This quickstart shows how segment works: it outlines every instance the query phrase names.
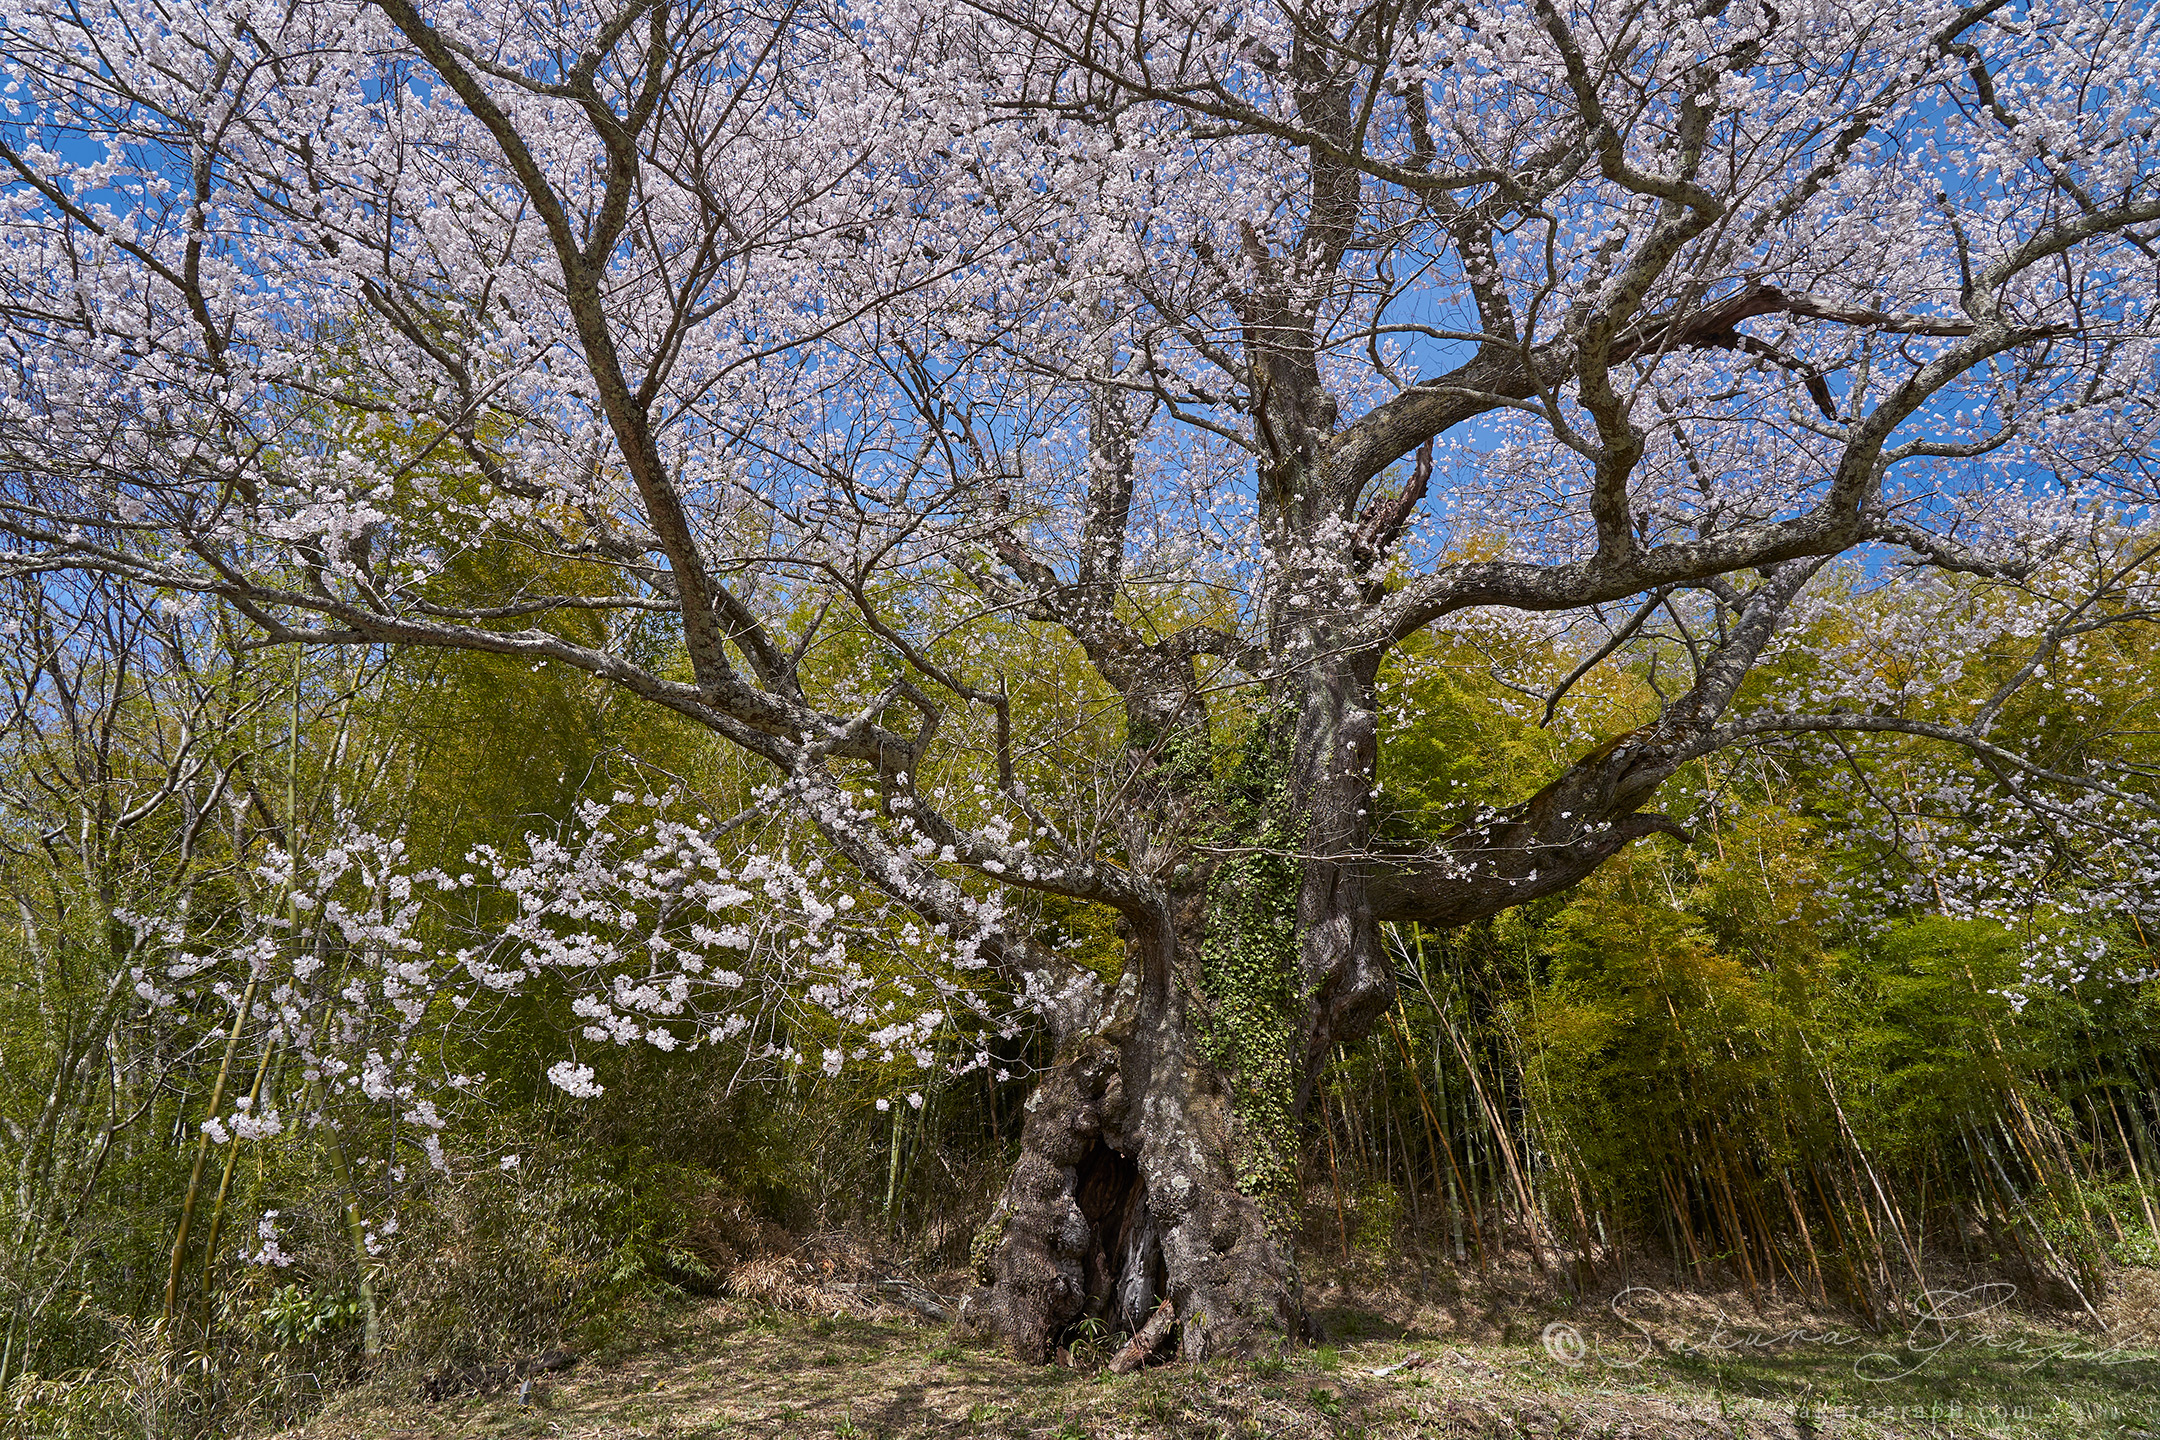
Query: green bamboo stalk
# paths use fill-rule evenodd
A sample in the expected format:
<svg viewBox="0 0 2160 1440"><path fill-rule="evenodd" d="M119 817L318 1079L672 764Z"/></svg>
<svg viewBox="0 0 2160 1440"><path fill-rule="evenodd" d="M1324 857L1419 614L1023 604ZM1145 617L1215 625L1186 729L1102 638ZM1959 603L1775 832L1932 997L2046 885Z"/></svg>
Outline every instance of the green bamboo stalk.
<svg viewBox="0 0 2160 1440"><path fill-rule="evenodd" d="M176 1312L180 1277L208 1155L210 1136L207 1128L199 1130L196 1154L169 1262L167 1282L159 1322L161 1326L169 1326ZM244 1024L250 1013L259 982L259 974L251 974L226 1040L224 1052L207 1108L207 1117L214 1120L222 1104L225 1087Z"/></svg>
<svg viewBox="0 0 2160 1440"><path fill-rule="evenodd" d="M226 1203L230 1191L240 1149L238 1133L230 1138L218 1190L213 1205L206 1241L202 1289L203 1321L206 1331L210 1322L210 1296ZM249 1097L249 1115L258 1115L266 1075L276 1047L275 1041L265 1046L259 1058Z"/></svg>

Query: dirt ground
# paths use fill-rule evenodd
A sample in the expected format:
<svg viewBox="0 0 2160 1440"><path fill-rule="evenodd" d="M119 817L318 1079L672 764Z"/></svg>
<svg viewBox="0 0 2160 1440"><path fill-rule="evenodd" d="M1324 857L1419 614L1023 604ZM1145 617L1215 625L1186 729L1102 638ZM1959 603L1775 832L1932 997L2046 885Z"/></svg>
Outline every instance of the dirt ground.
<svg viewBox="0 0 2160 1440"><path fill-rule="evenodd" d="M1360 1288L1357 1274L1341 1271L1317 1287L1317 1313L1333 1343L1255 1360L1161 1364L1129 1377L1107 1374L1102 1349L1083 1343L1052 1366L1028 1367L897 1309L797 1292L783 1309L766 1300L727 1299L663 1307L565 1369L430 1403L389 1379L347 1394L286 1440L434 1440L555 1436L567 1440L749 1440L753 1437L1029 1437L1033 1440L1314 1436L1342 1440L1408 1437L1715 1437L1719 1440L1843 1440L1847 1437L2107 1437L2160 1440L2160 1271L2130 1271L2098 1323L2019 1308L2016 1295L1983 1285L1935 1296L1928 1314L1871 1331L1849 1319L1792 1306L1739 1304L1734 1296L1668 1295L1645 1288L1557 1302L1495 1288L1405 1296Z"/></svg>

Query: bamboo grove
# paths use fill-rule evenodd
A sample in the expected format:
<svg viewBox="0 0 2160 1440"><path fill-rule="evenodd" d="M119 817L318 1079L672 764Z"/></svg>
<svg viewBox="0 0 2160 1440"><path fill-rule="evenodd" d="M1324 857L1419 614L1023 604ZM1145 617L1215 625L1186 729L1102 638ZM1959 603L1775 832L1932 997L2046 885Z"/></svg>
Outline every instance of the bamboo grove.
<svg viewBox="0 0 2160 1440"><path fill-rule="evenodd" d="M84 583L13 590L0 1039L5 1156L5 1421L23 1435L104 1423L175 1435L304 1410L336 1382L386 1368L453 1377L514 1345L587 1339L636 1294L716 1286L724 1257L774 1233L850 1228L927 1268L968 1266L1051 1042L1040 1029L941 1033L933 1047L990 1046L997 1065L969 1073L904 1055L833 1077L816 1066L815 1016L775 1013L696 1055L587 1045L596 1096L574 1100L540 1072L576 1038L565 996L541 987L475 1006L419 996L407 1038L443 1085L444 1128L420 1131L394 1096L340 1084L292 1038L348 1015L276 1009L241 967L175 977L152 954L280 948L361 977L368 949L301 907L278 855L337 846L356 815L445 866L563 828L588 794L669 790L655 804L715 808L751 792L739 760L573 676L498 659L246 649L216 612ZM2093 856L2064 853L2032 877L1973 837L2046 849L2048 835L2006 836L1982 772L1915 739L1820 744L1803 737L1730 753L1684 778L1689 839L1639 844L1583 886L1464 930L1390 929L1398 998L1370 1041L1336 1054L1298 1137L1304 1246L1326 1256L1393 1253L1402 1284L1463 1285L1510 1275L1582 1297L1643 1283L1797 1299L1888 1326L1934 1284L1991 1276L2066 1311L2099 1306L2120 1267L2160 1264L2160 995L2138 921L2061 903ZM1678 635L1645 626L1552 727L1518 682L1575 664L1566 635L1466 625L1407 655L1388 682L1392 720L1420 734L1382 778L1389 823L1406 833L1512 788L1655 704L1658 663ZM2107 748L2135 763L2150 745L2149 625L2124 624L2092 650L2050 661L2054 685L2018 722L2058 751ZM1081 736L1100 709L1080 670L1013 632L1014 706ZM1045 904L1038 929L1113 975L1122 943L1111 915ZM442 945L503 923L508 900L481 890L428 923ZM2009 651L1967 656L1961 685L1984 685ZM955 784L997 752L964 746ZM1874 626L1915 601L1882 591ZM1816 665L1835 636L1778 661ZM906 985L905 944L893 943L891 982Z"/></svg>

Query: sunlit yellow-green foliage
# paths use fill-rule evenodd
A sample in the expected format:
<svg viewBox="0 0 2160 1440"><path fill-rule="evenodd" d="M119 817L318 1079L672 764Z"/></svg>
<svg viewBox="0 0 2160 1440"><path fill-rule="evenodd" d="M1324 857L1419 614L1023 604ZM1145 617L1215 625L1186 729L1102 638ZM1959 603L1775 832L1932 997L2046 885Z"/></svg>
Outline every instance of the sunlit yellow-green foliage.
<svg viewBox="0 0 2160 1440"><path fill-rule="evenodd" d="M1382 679L1388 725L1381 746L1382 815L1414 833L1433 834L1445 831L1478 805L1505 805L1524 798L1563 761L1559 739L1524 716L1525 698L1493 683L1490 658L1468 641L1450 634L1413 639Z"/></svg>
<svg viewBox="0 0 2160 1440"><path fill-rule="evenodd" d="M1539 1228L1618 1225L1662 1239L1696 1273L1824 1287L1871 1314L1880 1288L1947 1232L1961 1255L2022 1256L2097 1294L2102 1257L2150 1254L2153 1136L2152 1094L2160 986L2121 978L2153 967L2152 940L2132 918L2083 897L2079 883L2137 863L2130 848L2081 856L2017 804L2006 777L1939 743L1904 734L1785 741L1711 758L1680 773L1653 804L1690 827L1692 842L1640 841L1578 888L1451 937L1405 936L1413 986L1402 1035L1380 1050L1345 1057L1340 1093L1457 1111L1468 1133L1424 1139L1434 1186L1465 1187L1454 1244L1466 1214L1521 1213L1509 1168L1546 1177ZM2024 589L1957 577L1914 592L1858 574L1825 577L1846 599L1803 623L1742 690L1734 714L1767 705L1955 722L2021 676L1995 724L2002 743L2065 772L2104 759L2133 786L2160 761L2151 676L2160 627L2134 616L2036 653L2036 637L2061 610L2043 576ZM1541 702L1569 665L1533 637L1495 627L1442 634L1392 661L1382 769L1391 821L1413 836L1443 834L1482 806L1518 804L1589 746L1651 719L1685 661L1657 627L1576 684L1547 728ZM1952 918L1942 912L1983 902L2000 918ZM1403 1066L1425 1069L1420 1095ZM2052 953L2085 958L2049 969Z"/></svg>
<svg viewBox="0 0 2160 1440"><path fill-rule="evenodd" d="M1461 823L1480 806L1504 807L1526 799L1592 746L1655 719L1658 704L1653 665L1618 663L1595 670L1569 689L1566 705L1546 724L1542 696L1527 692L1527 679L1555 687L1570 669L1551 642L1532 640L1500 626L1470 626L1418 634L1391 655L1380 680L1384 726L1381 747L1382 812L1389 824L1428 837Z"/></svg>
<svg viewBox="0 0 2160 1440"><path fill-rule="evenodd" d="M1324 1205L1340 1239L1384 1249L1416 1225L1467 1264L1529 1233L1659 1251L1698 1272L1809 1281L1868 1315L1892 1285L1899 1224L2097 1284L2101 1258L2146 1255L2160 993L2101 974L2058 988L2026 984L2027 949L2051 926L2133 968L2152 951L2134 922L2057 903L2049 886L2008 922L1947 918L1924 882L1967 822L1941 802L1922 829L1859 828L1859 806L1923 793L1965 762L1910 736L1769 745L1691 766L1656 799L1694 838L1639 841L1586 884L1453 936L1403 935L1404 999L1279 1138L1307 1186L1337 1178L1351 1216ZM567 981L547 978L482 1014L442 1015L425 1042L441 1072L479 1075L449 1133L450 1174L427 1174L409 1130L352 1101L327 1126L212 1155L206 1192L238 1153L218 1257L187 1254L184 1318L269 1375L356 1376L373 1363L362 1350L360 1277L373 1276L385 1331L416 1367L473 1364L519 1337L592 1343L630 1295L719 1282L693 1231L715 1213L799 1227L867 1223L927 1263L957 1265L1008 1164L1043 1039L954 1021L937 1034L933 1064L870 1053L829 1077L814 1062L843 1028L813 1011L762 1017L758 1039L811 1057L792 1065L720 1048L669 1053L581 1038ZM57 1055L80 1039L109 970L112 904L166 907L207 942L271 899L254 870L277 834L314 844L342 817L404 838L415 863L458 871L477 844L518 855L526 833L573 833L579 800L655 795L604 824L751 816L728 842L835 862L808 826L757 801L773 774L684 721L564 665L458 652L257 654L234 693L245 717L218 755L236 778L198 849L217 858L178 886L163 867L182 826L164 815L114 841L112 868L58 865L32 838L52 817L9 817L8 877L61 946L52 965L17 927L0 944L0 1114L34 1118ZM1648 637L1576 683L1548 726L1540 696L1571 669L1576 653L1532 630L1473 620L1407 644L1383 674L1382 812L1389 840L1428 839L1532 794L1580 753L1651 719L1685 661L1670 636ZM913 676L945 713L921 776L962 823L1015 812L1000 771L1107 864L1127 863L1123 712L1083 656L1052 628L983 609L959 578L876 599L958 683L1009 699L1009 749L990 707ZM68 1313L68 1288L20 1327L39 1378L114 1354L154 1314L218 1054L175 1019L124 1037L121 1091L85 1089L84 1115L141 1113L118 1133L62 1249L0 1246L0 1278L18 1291L67 1280L107 1307ZM2065 768L2087 755L2155 762L2155 625L2129 622L2063 648L2005 708L2005 732ZM1851 580L1854 594L1751 682L1739 708L1817 679L1827 649L1854 673L1911 685L1913 714L1974 706L2026 662L2031 642L2011 635L1920 667L1885 635L1916 602ZM439 604L601 592L598 570L501 533L457 540L428 594ZM833 709L870 705L900 673L884 641L836 606L805 654L805 688ZM1117 917L1103 907L1022 895L1015 919L1111 981L1127 961ZM926 951L863 887L850 952L876 980L875 1003L922 1000ZM661 674L688 674L677 638L662 623L562 607L492 624L629 647ZM1210 689L1213 754L1164 759L1232 775L1259 713L1249 691ZM407 1227L364 1262L346 1223L348 1161L372 1204L396 1205ZM1228 618L1198 585L1125 618L1148 632ZM238 1065L291 1113L310 1092L290 1058L243 1050ZM238 1266L235 1242L275 1209L292 1269ZM2019 595L1958 580L1932 611L2015 612ZM606 1089L572 1101L543 1078L573 1048ZM484 933L505 901L474 890L446 949ZM980 1046L991 1064L955 1079L943 1067ZM921 714L895 701L880 722L912 734ZM75 1126L77 1159L97 1156L97 1126ZM446 462L429 483L467 484Z"/></svg>
<svg viewBox="0 0 2160 1440"><path fill-rule="evenodd" d="M1889 1174L1954 1162L1969 1186L1999 1183L1971 1172L1980 1132L2014 1136L2012 1159L2074 1188L2079 1184L2057 1137L2079 1126L2079 1091L2060 1077L2083 1074L2091 1084L2144 1065L2160 1014L2160 987L2093 982L2060 992L2027 985L2018 935L1998 922L1924 916L1855 928L1823 881L1831 862L1813 824L1768 797L1726 810L1689 851L1660 840L1624 855L1543 916L1522 912L1492 930L1492 941L1516 968L1504 1004L1521 1054L1525 1103L1589 1193L1649 1224L1677 1193L1713 1174L1715 1186L1766 1184L1780 1170L1820 1184L1862 1153Z"/></svg>
<svg viewBox="0 0 2160 1440"><path fill-rule="evenodd" d="M1678 906L1652 858L1636 854L1610 868L1551 925L1548 979L1529 987L1521 1002L1525 1043L1532 1056L1532 1086L1563 1113L1567 1130L1588 1162L1618 1179L1639 1180L1685 1139L1674 1132L1678 1111L1732 1110L1765 1075L1778 1056L1772 1041L1780 1021L1765 984L1773 978L1720 949L1700 917Z"/></svg>
<svg viewBox="0 0 2160 1440"><path fill-rule="evenodd" d="M2045 1103L2039 1076L2081 1062L2079 1036L2084 1027L2077 998L2045 995L2015 1011L2005 992L2021 980L2017 937L1992 922L1925 917L1897 927L1870 946L1844 956L1826 1009L1837 1041L1832 1055L1852 1082L1855 1119L1885 1153L1907 1156L1952 1137L1957 1117L1984 1114L2001 1103Z"/></svg>
<svg viewBox="0 0 2160 1440"><path fill-rule="evenodd" d="M1117 863L1118 774L1111 762L1123 740L1123 718L1115 698L1068 635L1052 627L982 609L966 595L931 591L870 597L887 625L930 636L925 655L956 682L1005 700L1010 716L1003 761L995 706L968 698L918 675L912 677L941 710L930 760L913 780L919 791L944 792L946 812L963 825L1012 810L1001 792L1003 763L1040 812ZM900 676L892 656L859 616L828 613L819 639L806 653L802 669L805 688L843 710L859 708ZM1036 924L1040 938L1059 945L1103 978L1114 980L1124 966L1124 947L1114 914L1100 906L1048 896L1010 897ZM917 733L924 717L905 703L893 703L879 718L903 735ZM798 629L811 618L807 609L790 620Z"/></svg>

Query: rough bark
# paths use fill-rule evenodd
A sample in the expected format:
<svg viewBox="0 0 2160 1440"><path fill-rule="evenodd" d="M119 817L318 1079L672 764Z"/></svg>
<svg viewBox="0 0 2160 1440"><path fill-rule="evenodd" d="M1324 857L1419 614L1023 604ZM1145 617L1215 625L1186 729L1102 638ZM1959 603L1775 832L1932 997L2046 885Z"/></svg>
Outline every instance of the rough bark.
<svg viewBox="0 0 2160 1440"><path fill-rule="evenodd" d="M1167 1294L1186 1355L1244 1347L1299 1324L1295 1255L1274 1211L1294 1181L1297 1118L1332 1047L1361 1036L1391 995L1379 923L1462 924L1576 882L1632 839L1672 824L1642 808L1687 759L1755 732L1858 725L1837 715L1719 719L1785 606L1822 558L1875 538L1954 570L1997 566L1884 502L1892 466L2007 443L1896 440L1969 378L2008 365L1999 393L2054 404L2057 340L2114 311L2079 301L2072 251L2160 221L2160 201L2132 187L2107 206L2060 170L2029 234L1972 247L1946 198L1963 280L1956 313L1940 310L1932 269L1837 276L1929 308L1908 314L1754 279L1765 237L1811 205L1927 72L1969 74L2007 134L2022 133L1978 64L1889 66L1878 90L1843 85L1779 171L1752 126L1713 123L1770 31L1665 71L1535 5L1559 68L1534 94L1543 139L1501 142L1505 166L1452 147L1399 62L1412 26L1387 8L1298 8L1286 50L1240 39L1235 62L1275 76L1250 93L1186 62L1223 52L1206 19L1167 86L1155 59L1171 33L1087 7L1013 6L1002 35L1038 35L1049 88L993 97L1069 125L1113 126L1129 100L1187 108L1197 134L1273 136L1308 172L1267 226L1220 217L1143 256L1129 294L1074 320L1079 352L1040 351L1032 299L1012 315L1023 393L1084 388L1090 449L1077 550L1034 547L1035 506L1013 503L1015 470L979 449L969 381L893 408L922 414L920 465L965 513L871 546L853 520L890 509L887 461L891 435L836 460L822 421L745 438L746 454L787 455L836 503L804 508L802 549L736 557L661 442L724 377L694 333L765 323L736 304L735 259L832 231L819 205L742 227L736 187L704 172L710 135L684 117L758 110L770 48L711 92L685 68L674 9L631 5L561 77L541 82L432 24L412 0L382 6L517 207L539 218L560 282L531 296L577 374L562 398L606 423L569 523L550 519L563 476L520 470L526 403L490 400L496 333L420 323L443 302L435 264L373 266L357 298L393 347L400 405L453 441L477 476L535 512L519 542L552 556L591 556L614 580L561 593L438 594L433 540L392 564L402 521L333 554L327 535L238 528L227 502L319 505L256 446L81 455L31 407L8 426L4 529L22 574L72 567L231 603L264 643L443 647L568 665L690 720L772 766L787 799L867 881L1020 981L1074 977L1026 933L984 932L972 885L1031 888L1121 911L1136 935L1128 975L1106 1017L1075 1021L1031 1106L1020 1163L986 1246L977 1315L1037 1359L1080 1317L1132 1328ZM1372 686L1384 652L1442 617L1484 605L1545 614L1693 588L1717 599L1722 637L1691 690L1651 724L1597 747L1519 807L1428 843L1375 847L1369 811L1379 727ZM135 217L192 258L178 271L2 143L24 201L75 246L134 261L151 318L136 332L58 284L40 338L103 377L118 353L164 356L154 387L201 436L254 436L258 387L226 385L231 339L283 345L291 298L254 317L250 289L204 280L202 214L360 214L427 228L430 219L325 164L305 134L283 153L223 119L184 129L200 204ZM995 613L1062 630L1126 710L1114 818L1062 830L1018 784L1009 691L886 608L926 572L962 567ZM1803 377L1825 468L1821 487L1663 521L1646 424L1628 398L1665 355L1733 349ZM1136 461L1164 434L1160 413L1246 448L1253 464L1252 613L1156 635L1160 575L1126 576L1136 534ZM1399 553L1432 476L1434 440L1506 409L1545 418L1556 442L1593 462L1580 516L1514 555ZM1380 354L1392 317L1427 313L1415 284L1373 302L1368 353L1397 393L1350 416L1330 386L1363 301L1398 255L1475 302L1474 350L1449 372L1399 381ZM917 788L950 699L994 715L1000 792L1045 844L973 827ZM818 573L898 674L879 696L804 683L826 604L803 626L757 609L762 564L786 592ZM1835 394L1808 353L1737 328L1763 317L1939 340ZM1201 655L1239 672L1270 744L1243 794L1216 779ZM692 676L648 666L645 644L577 643L537 616L673 614ZM571 111L586 115L595 185L550 180ZM639 234L694 262L655 291L626 277ZM1991 4L1945 19L1916 57L1961 55ZM1570 259L1521 248L1553 214L1581 216ZM121 510L121 482L183 506L152 527ZM1033 399L981 427L1007 440L1037 434ZM112 61L75 58L74 84L118 97ZM569 102L531 134L513 89ZM1114 98L1091 117L1060 89L1076 74ZM912 260L861 313L918 294ZM2070 284L2058 305L2029 283L2061 261ZM306 266L357 235L326 219ZM893 333L881 323L834 342L880 352ZM240 113L221 79L196 117ZM367 386L329 408L373 416ZM1673 105L1636 105L1645 78Z"/></svg>
<svg viewBox="0 0 2160 1440"><path fill-rule="evenodd" d="M1022 1362L1043 1362L1080 1320L1095 1319L1122 1333L1140 1333L1165 1298L1174 1305L1176 1353L1184 1359L1245 1352L1298 1335L1303 1325L1293 1239L1267 1203L1240 1188L1237 1157L1246 1144L1230 1078L1205 1057L1201 1022L1189 1000L1196 955L1167 924L1139 936L1128 975L1102 1023L1063 1046L1029 1103L1019 1161L977 1249L981 1289L968 1302L969 1319L1002 1337Z"/></svg>
<svg viewBox="0 0 2160 1440"><path fill-rule="evenodd" d="M1678 766L1713 743L1714 724L1817 562L1790 562L1736 601L1725 642L1703 659L1695 684L1650 725L1597 746L1515 811L1441 842L1440 853L1405 866L1376 851L1372 807L1377 735L1372 662L1342 648L1287 681L1227 776L1163 774L1159 789L1184 788L1184 811L1214 816L1191 840L1207 871L1159 913L1128 914L1136 932L1124 980L1100 1021L1065 1042L1029 1106L1020 1160L981 1249L983 1290L971 1310L1025 1361L1040 1361L1083 1318L1134 1334L1168 1297L1178 1318L1179 1352L1188 1357L1247 1350L1306 1330L1287 1219L1296 1189L1301 1116L1334 1047L1361 1039L1395 992L1377 928L1391 918L1460 925L1573 884L1633 838L1678 826L1638 809ZM1323 654L1331 638L1316 628L1310 650Z"/></svg>

